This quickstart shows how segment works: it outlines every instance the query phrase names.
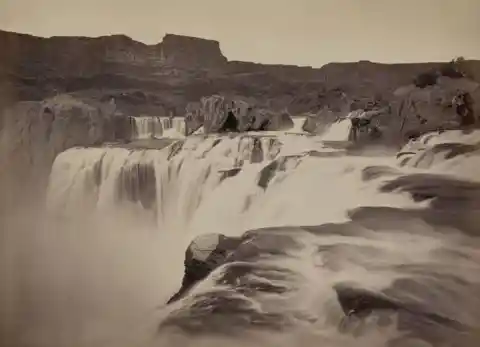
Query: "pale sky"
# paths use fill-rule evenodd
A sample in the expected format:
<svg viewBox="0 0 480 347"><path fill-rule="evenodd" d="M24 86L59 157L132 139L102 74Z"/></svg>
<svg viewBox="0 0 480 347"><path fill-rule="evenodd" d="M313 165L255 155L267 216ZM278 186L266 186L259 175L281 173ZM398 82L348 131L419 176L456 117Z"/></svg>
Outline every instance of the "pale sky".
<svg viewBox="0 0 480 347"><path fill-rule="evenodd" d="M40 36L69 35L96 36L115 33L123 33L135 39L149 44L159 42L166 32L214 39L220 41L222 50L229 60L236 60L318 66L333 61L348 61L367 60L384 62L439 61L449 60L457 56L480 59L480 0L237 0L27 0L0 0L0 29L33 34Z"/></svg>

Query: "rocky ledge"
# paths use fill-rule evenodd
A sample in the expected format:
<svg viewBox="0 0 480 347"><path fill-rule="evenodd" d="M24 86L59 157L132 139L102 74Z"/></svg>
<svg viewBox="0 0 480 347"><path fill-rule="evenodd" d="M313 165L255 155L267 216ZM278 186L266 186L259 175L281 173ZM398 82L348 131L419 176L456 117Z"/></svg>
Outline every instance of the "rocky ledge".
<svg viewBox="0 0 480 347"><path fill-rule="evenodd" d="M2 143L0 160L10 162L11 172L23 172L27 175L46 177L43 173L36 174L30 168L37 165L47 172L55 155L73 146L89 146L111 141L119 142L131 140L131 116L185 116L187 135L202 129L206 132L281 130L293 127L292 118L299 115L307 116L303 130L319 135L333 123L346 120L352 122L351 140L357 143L380 141L398 146L426 131L475 127L480 113L480 61L457 60L445 63L382 64L365 61L350 63L331 63L319 68L279 65L268 65L228 60L222 53L218 41L168 34L157 45L147 45L122 35L92 38L80 37L60 37L42 38L0 30L0 139Z"/></svg>
<svg viewBox="0 0 480 347"><path fill-rule="evenodd" d="M331 63L319 68L279 65L269 65L226 60L217 41L177 35L168 34L157 45L146 45L123 35L116 35L93 38L81 37L60 37L42 38L29 35L0 31L0 44L3 53L0 57L0 106L6 106L19 101L39 101L59 94L72 93L79 98L87 97L109 102L111 98L128 110L129 115L152 114L183 115L188 102L198 102L203 97L214 95L246 98L263 108L278 111L286 109L293 114L304 112L317 112L326 108L335 111L342 109L347 101L360 109L361 104L373 100L390 100L397 88L414 83L421 87L434 84L436 79L435 72L451 77L465 76L475 81L480 81L480 62L463 60L454 65L446 63L382 64L365 61L349 63Z"/></svg>

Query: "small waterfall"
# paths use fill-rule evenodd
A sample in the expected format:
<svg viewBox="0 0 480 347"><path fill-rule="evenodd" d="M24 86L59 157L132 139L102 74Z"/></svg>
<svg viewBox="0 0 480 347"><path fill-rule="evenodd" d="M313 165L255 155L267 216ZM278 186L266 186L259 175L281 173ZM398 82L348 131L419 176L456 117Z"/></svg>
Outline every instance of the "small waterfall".
<svg viewBox="0 0 480 347"><path fill-rule="evenodd" d="M333 123L329 128L322 136L322 141L348 141L351 128L351 122L347 119L343 119Z"/></svg>
<svg viewBox="0 0 480 347"><path fill-rule="evenodd" d="M185 131L185 123L183 117L171 117L141 116L133 117L136 137L139 140L160 138L164 137L173 138L180 138L184 137Z"/></svg>
<svg viewBox="0 0 480 347"><path fill-rule="evenodd" d="M306 132L303 130L303 126L305 122L306 118L307 117L293 117L292 119L294 124L293 128L288 131L290 133L298 133L303 134Z"/></svg>
<svg viewBox="0 0 480 347"><path fill-rule="evenodd" d="M440 173L450 172L459 177L476 180L479 173L479 159L478 150L480 147L480 131L476 130L469 133L465 133L461 131L433 132L412 140L403 147L397 154L397 159L400 166L434 171Z"/></svg>

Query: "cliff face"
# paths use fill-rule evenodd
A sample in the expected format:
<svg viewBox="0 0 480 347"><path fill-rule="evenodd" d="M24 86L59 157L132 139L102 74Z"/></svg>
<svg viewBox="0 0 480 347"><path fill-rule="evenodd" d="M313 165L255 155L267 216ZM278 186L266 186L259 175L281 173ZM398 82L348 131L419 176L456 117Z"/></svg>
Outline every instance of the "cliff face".
<svg viewBox="0 0 480 347"><path fill-rule="evenodd" d="M61 37L41 38L29 35L6 32L0 30L0 42L3 51L0 60L3 72L15 73L21 77L73 77L90 76L101 73L120 73L135 76L146 77L141 72L150 73L169 65L187 68L212 67L226 63L227 59L221 54L219 42L211 40L168 34L164 38L162 42L156 45L146 45L123 35L114 35L95 38L79 37Z"/></svg>
<svg viewBox="0 0 480 347"><path fill-rule="evenodd" d="M25 177L12 176L12 182L23 181L22 188L30 191L27 181L43 182L32 186L44 187L53 159L57 153L73 146L89 146L108 141L116 141L129 138L128 116L150 115L159 116L183 116L188 105L188 123L191 130L202 125L208 130L216 131L220 127L231 127L224 100L235 101L233 113L238 122L236 129L278 129L291 120L288 114L310 113L308 126L313 133L339 118L337 114L356 109L378 108L386 114L379 125L381 131L394 129L395 136L403 137L409 131L417 129L430 114L445 113L445 119L451 119L453 88L435 85L436 74L446 64L436 63L408 64L380 64L364 61L353 63L332 63L319 68L278 65L265 65L248 62L228 61L222 53L217 41L168 34L158 45L145 45L122 35L95 38L77 37L63 37L41 38L28 35L0 31L0 159L9 170L0 171L0 182L6 182L2 191L11 186L3 175L22 172ZM480 81L480 61L463 61L461 65L470 80ZM479 85L475 83L474 104L476 116L480 113ZM431 83L428 87L411 87L420 74L420 82ZM402 96L397 96L399 88L410 84L410 92ZM456 86L456 80L447 83ZM432 121L427 124L441 125Z"/></svg>
<svg viewBox="0 0 480 347"><path fill-rule="evenodd" d="M160 51L160 57L164 62L168 64L186 68L213 68L223 66L227 61L226 57L224 57L220 49L220 46L218 41L203 39L192 37L167 34L163 39L161 43L157 46Z"/></svg>
<svg viewBox="0 0 480 347"><path fill-rule="evenodd" d="M144 94L144 102L127 106L130 114L168 112L183 114L187 103L214 94L248 97L265 107L280 109L288 108L291 113L316 111L326 106L334 108L343 103L345 98L354 99L371 98L376 95L387 99L398 86L410 83L417 74L439 67L439 63L407 64L378 64L365 61L354 63L332 63L319 68L278 65L266 65L247 62L227 61L216 41L169 34L158 45L146 45L122 35L117 35L94 38L78 37L63 37L41 38L22 34L0 31L0 46L2 50L0 57L0 106L22 101L40 100L63 93L74 93L81 98L85 93L101 100L116 95L140 92ZM464 62L474 79L480 80L480 61Z"/></svg>
<svg viewBox="0 0 480 347"><path fill-rule="evenodd" d="M110 89L121 90L138 89L158 92L191 77L194 78L203 77L200 70L226 64L226 58L221 54L219 42L175 35L166 35L163 41L157 45L145 45L122 35L95 38L77 37L54 37L46 39L27 35L0 31L0 46L2 50L0 57L0 88L3 104L26 100L40 100L60 93ZM199 74L188 72L186 70L199 70ZM173 98L173 105L178 102Z"/></svg>

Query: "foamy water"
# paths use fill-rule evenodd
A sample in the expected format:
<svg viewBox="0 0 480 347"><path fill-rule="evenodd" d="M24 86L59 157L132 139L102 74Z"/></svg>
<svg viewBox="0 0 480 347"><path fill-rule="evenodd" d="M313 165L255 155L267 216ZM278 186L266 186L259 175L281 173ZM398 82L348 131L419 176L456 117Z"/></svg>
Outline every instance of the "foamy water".
<svg viewBox="0 0 480 347"><path fill-rule="evenodd" d="M334 122L322 138L325 141L346 141L348 138L348 133L350 132L351 126L351 122L348 120L339 120L341 121Z"/></svg>
<svg viewBox="0 0 480 347"><path fill-rule="evenodd" d="M162 138L183 138L185 133L185 124L184 117L146 116L133 117L135 130L134 131L136 139L143 140L141 139Z"/></svg>
<svg viewBox="0 0 480 347"><path fill-rule="evenodd" d="M351 281L365 289L380 291L405 278L412 278L426 289L411 294L396 290L392 294L413 301L472 327L480 323L478 295L467 285L450 283L447 276L456 276L469 284L476 281L480 260L477 241L462 234L440 233L431 226L412 220L383 228L348 227L348 211L360 207L423 208L429 204L414 202L408 193L379 191L393 176L384 175L368 180L362 179L365 167L380 166L395 168L401 174L433 172L460 176L468 157L458 156L448 163L444 160L431 167L398 166L399 160L389 155L375 157L349 156L342 151L326 147L322 141L346 141L349 130L348 121L334 124L322 138L287 133L193 136L160 150L116 148L73 148L60 154L53 165L47 197L48 219L38 225L34 240L28 238L23 248L29 255L22 269L25 275L16 288L21 289L17 302L22 311L12 310L25 346L226 346L383 346L400 334L394 329L376 327L367 334L357 337L337 331L342 315L333 286ZM286 249L286 253L249 261L256 270L245 277L247 283L266 283L286 289L284 294L262 292L246 294L232 286L224 293L216 280L235 263L219 270L202 283L185 299L169 307L162 305L180 285L185 247L195 235L214 232L235 236L261 227L290 227L274 231L265 248L282 249L281 237L286 237L298 246ZM219 323L210 311L197 311L195 304L212 295L218 298L233 296L249 307L245 315L260 320L273 316L286 328L280 332L245 329L240 336L221 335L224 328L240 326L235 313L226 313ZM202 333L188 335L171 327L193 324L203 327ZM464 141L459 134L433 135L438 143ZM329 228L316 228L327 223L339 223L342 233ZM399 346L425 346L410 341ZM428 280L440 278L436 288ZM275 272L264 268L275 265ZM289 274L278 278L278 271ZM315 226L315 230L297 226ZM473 134L466 141L475 141Z"/></svg>

